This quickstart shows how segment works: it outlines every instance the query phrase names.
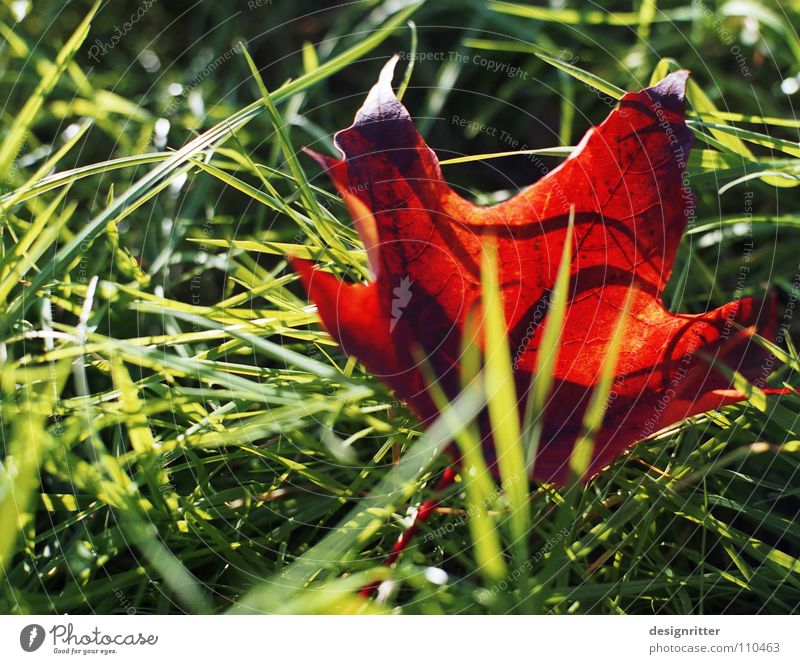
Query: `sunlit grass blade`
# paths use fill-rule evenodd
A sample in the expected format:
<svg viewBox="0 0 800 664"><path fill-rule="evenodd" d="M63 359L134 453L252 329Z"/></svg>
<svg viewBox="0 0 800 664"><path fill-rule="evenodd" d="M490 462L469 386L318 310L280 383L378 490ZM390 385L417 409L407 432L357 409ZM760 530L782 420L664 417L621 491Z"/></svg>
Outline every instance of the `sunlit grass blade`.
<svg viewBox="0 0 800 664"><path fill-rule="evenodd" d="M397 100L402 100L411 79L417 57L418 41L416 25L413 21L409 21L408 26L411 32L411 42L408 61L403 77L396 94Z"/></svg>
<svg viewBox="0 0 800 664"><path fill-rule="evenodd" d="M625 333L632 304L635 297L635 290L630 290L617 320L610 333L610 338L603 359L597 381L583 417L581 433L575 443L569 462L569 483L574 484L584 479L594 452L595 438L603 423L609 396L614 384L618 359Z"/></svg>
<svg viewBox="0 0 800 664"><path fill-rule="evenodd" d="M267 192L263 192L233 175L213 165L196 160L192 160L195 165L232 187L244 193L260 203L287 215L302 228L307 238L317 247L321 250L323 246L321 239L315 230L315 226L308 217L294 210L271 185L266 184Z"/></svg>
<svg viewBox="0 0 800 664"><path fill-rule="evenodd" d="M532 475L541 436L544 413L553 383L553 375L558 356L561 337L566 317L571 271L575 208L571 205L566 235L555 283L550 298L541 341L537 350L536 363L526 404L522 430L528 474Z"/></svg>
<svg viewBox="0 0 800 664"><path fill-rule="evenodd" d="M500 278L495 247L490 243L484 245L484 256L482 266L482 299L485 352L484 359L486 389L489 413L500 478L508 499L510 514L509 520L513 541L512 549L519 565L526 559L527 536L530 526L528 507L528 478L520 427L518 404L510 350L508 343L504 304L499 282Z"/></svg>
<svg viewBox="0 0 800 664"><path fill-rule="evenodd" d="M550 56L538 52L536 56L551 65L563 71L589 86L617 100L621 99L626 91L604 80L600 77L572 64Z"/></svg>
<svg viewBox="0 0 800 664"><path fill-rule="evenodd" d="M574 146L565 146L561 147L547 148L478 154L446 159L440 161L440 165L451 165L507 157L523 155L536 155L549 156L568 157L574 150Z"/></svg>
<svg viewBox="0 0 800 664"><path fill-rule="evenodd" d="M49 70L39 81L35 89L21 110L14 115L14 119L3 140L0 144L0 181L5 179L18 152L24 143L28 132L37 118L46 98L50 94L72 59L85 40L88 35L91 23L100 5L100 0L96 0L74 32L61 49L52 65L46 65Z"/></svg>
<svg viewBox="0 0 800 664"><path fill-rule="evenodd" d="M420 357L419 364L425 376L429 393L443 418L448 418L455 433L455 441L461 454L461 476L466 496L467 518L478 568L489 582L497 582L507 577L507 569L502 553L501 539L495 521L489 514L490 509L497 503L498 491L494 480L487 466L482 447L479 427L473 421L462 427L453 419L453 413L448 407L448 400L441 388L429 364ZM461 369L462 390L472 389L484 379L481 370L481 351L477 344L479 329L474 315L470 315L465 325L465 330L462 338Z"/></svg>
<svg viewBox="0 0 800 664"><path fill-rule="evenodd" d="M5 210L17 204L37 197L44 193L60 187L68 185L78 180L95 175L103 174L119 169L154 163L167 160L172 154L167 152L140 155L128 156L54 173L37 180L33 179L16 189L0 197L0 209Z"/></svg>
<svg viewBox="0 0 800 664"><path fill-rule="evenodd" d="M669 21L690 20L696 16L696 12L691 8L682 8L647 12L614 12L597 9L577 9L534 6L530 5L496 1L492 0L487 6L490 10L530 19L561 24L576 25L640 26L644 23L648 24L657 21Z"/></svg>
<svg viewBox="0 0 800 664"><path fill-rule="evenodd" d="M0 580L7 576L9 559L14 552L17 539L29 527L32 516L33 495L38 485L38 470L58 442L46 428L47 418L51 415L54 402L59 398L69 371L69 364L62 364L18 369L14 371L7 368L3 369L2 391L6 396L2 414L5 421L11 423L9 441L4 441L6 454L0 469L0 539ZM18 403L14 405L10 397L19 392Z"/></svg>
<svg viewBox="0 0 800 664"><path fill-rule="evenodd" d="M242 51L246 59L263 98L265 107L270 118L275 135L287 165L296 185L300 191L300 195L306 209L313 220L327 246L343 252L344 248L334 230L329 227L326 216L312 192L307 178L297 158L297 152L292 145L287 130L287 125L278 110L260 75L259 71L246 48L242 45Z"/></svg>
<svg viewBox="0 0 800 664"><path fill-rule="evenodd" d="M35 217L25 233L7 254L0 259L0 303L4 303L12 290L56 240L59 231L58 224L50 224L53 219L63 215L57 215L58 208L62 205L68 191L66 189Z"/></svg>

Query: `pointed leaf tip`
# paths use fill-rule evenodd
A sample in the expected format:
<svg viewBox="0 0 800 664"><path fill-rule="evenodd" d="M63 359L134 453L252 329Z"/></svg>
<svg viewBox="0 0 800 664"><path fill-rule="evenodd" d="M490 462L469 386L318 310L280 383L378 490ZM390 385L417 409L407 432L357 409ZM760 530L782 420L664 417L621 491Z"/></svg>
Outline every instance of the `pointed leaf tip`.
<svg viewBox="0 0 800 664"><path fill-rule="evenodd" d="M382 68L377 85L384 85L390 87L393 79L396 66L400 58L399 54L394 54Z"/></svg>
<svg viewBox="0 0 800 664"><path fill-rule="evenodd" d="M338 133L335 139L337 146L339 137L352 129L368 123L396 119L410 119L408 112L396 96L392 86L392 82L399 56L395 55L383 66L378 80L371 89L364 103L357 113L353 124L350 128Z"/></svg>
<svg viewBox="0 0 800 664"><path fill-rule="evenodd" d="M685 96L687 83L690 73L688 70L682 69L668 75L655 85L646 90L651 98L668 108L677 112L683 112L685 105Z"/></svg>
<svg viewBox="0 0 800 664"><path fill-rule="evenodd" d="M316 161L323 170L327 171L336 163L336 159L318 152L310 148L304 146L302 148L302 152Z"/></svg>

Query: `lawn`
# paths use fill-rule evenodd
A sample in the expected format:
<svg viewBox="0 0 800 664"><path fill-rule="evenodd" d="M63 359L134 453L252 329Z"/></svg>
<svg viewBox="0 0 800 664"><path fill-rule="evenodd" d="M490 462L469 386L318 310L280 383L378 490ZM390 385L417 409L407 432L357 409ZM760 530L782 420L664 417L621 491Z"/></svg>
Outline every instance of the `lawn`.
<svg viewBox="0 0 800 664"><path fill-rule="evenodd" d="M326 333L287 256L314 258L354 281L367 275L367 257L344 202L303 146L334 155L333 134L348 125L389 57L400 54L395 85L408 81L402 99L455 190L479 205L503 201L563 161L588 128L603 121L625 90L639 90L680 68L690 69L688 121L696 141L687 168L697 212L681 242L663 303L672 311L700 313L740 298L776 294L778 328L772 351L767 387L800 387L796 305L800 292L800 123L792 105L800 99L800 2L772 0L632 0L511 3L476 0L319 2L200 2L180 9L156 0L101 2L3 1L0 11L0 128L0 613L471 613L646 614L795 613L800 605L800 395L769 396L734 376L749 399L655 432L586 484L508 483L490 475L469 423L492 398L480 385L511 370L494 356L458 399L440 400L441 416L424 430L408 407ZM421 504L437 496L439 505L392 567L382 562ZM439 493L437 480L451 462L444 450L453 442L471 454L452 485ZM511 428L499 440L512 448L524 444ZM367 584L380 584L377 598L358 595ZM611 386L595 406L600 416Z"/></svg>

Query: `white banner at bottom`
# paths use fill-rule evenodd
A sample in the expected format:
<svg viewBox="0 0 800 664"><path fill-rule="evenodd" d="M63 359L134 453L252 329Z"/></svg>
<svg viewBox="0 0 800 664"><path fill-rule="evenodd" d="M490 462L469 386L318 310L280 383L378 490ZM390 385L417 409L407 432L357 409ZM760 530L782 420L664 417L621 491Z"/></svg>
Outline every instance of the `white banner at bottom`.
<svg viewBox="0 0 800 664"><path fill-rule="evenodd" d="M729 662L800 662L800 616L712 616L706 617L654 616L362 616L71 616L3 616L0 620L0 659L5 662L102 661L116 664L173 661L237 661L257 657L260 662L298 662L406 664L434 661L439 657L452 661L568 661L581 656L616 664L666 661Z"/></svg>

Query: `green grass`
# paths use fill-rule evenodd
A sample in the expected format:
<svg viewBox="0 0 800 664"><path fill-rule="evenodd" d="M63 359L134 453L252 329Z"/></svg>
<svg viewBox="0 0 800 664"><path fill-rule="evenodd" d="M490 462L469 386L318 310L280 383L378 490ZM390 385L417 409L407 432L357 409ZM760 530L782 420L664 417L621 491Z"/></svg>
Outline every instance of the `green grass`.
<svg viewBox="0 0 800 664"><path fill-rule="evenodd" d="M690 123L697 138L689 168L698 214L682 244L665 301L674 310L697 312L772 288L778 293L781 328L771 385L796 384L800 361L791 340L797 324L800 147L792 97L780 92L780 82L800 72L800 5L795 2L612 2L593 8L575 0L560 9L500 2L430 2L397 11L398 3L368 1L316 13L318 3L281 3L235 13L222 3L204 3L184 16L158 4L98 62L88 56L139 3L125 1L98 9L52 0L17 22L9 2L2 3L0 191L0 611L18 613L321 612L470 613L791 613L800 606L800 397L764 398L754 389L750 401L686 421L642 443L587 485L561 489L518 481L537 439L535 413L518 426L501 415L513 387L491 263L485 269L491 328L484 370L477 349L465 348L464 392L425 433L385 387L343 353L323 330L286 262L286 254L315 258L355 280L366 275L366 258L341 201L300 147L331 151L331 132L347 126L382 64L396 50L459 55L415 61L403 99L444 163L445 175L462 193L480 202L499 201L542 174L531 153L555 166L591 124L601 121L623 89L638 89L680 66L693 70ZM441 450L454 439L474 472L461 474L413 545L390 570L380 563L449 460ZM469 421L487 403L508 461L500 486L489 477ZM588 446L609 390L608 380L596 394L583 443ZM385 581L386 602L364 602L356 591L372 580ZM555 349L564 302L556 295L548 341ZM535 384L539 401L546 399L549 380L542 374ZM742 281L742 255L751 240L754 246Z"/></svg>

